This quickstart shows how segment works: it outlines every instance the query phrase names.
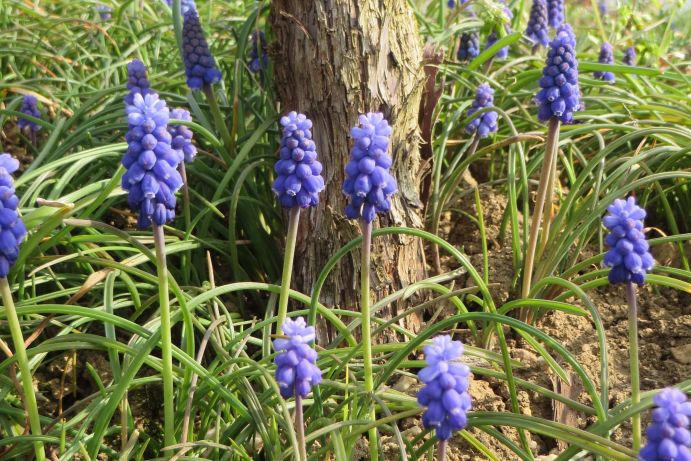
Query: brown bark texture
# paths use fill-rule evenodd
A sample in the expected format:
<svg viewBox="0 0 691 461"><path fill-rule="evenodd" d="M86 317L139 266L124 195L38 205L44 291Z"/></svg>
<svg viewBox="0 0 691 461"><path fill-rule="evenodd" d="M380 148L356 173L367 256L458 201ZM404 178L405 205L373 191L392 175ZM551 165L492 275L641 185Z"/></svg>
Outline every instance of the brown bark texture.
<svg viewBox="0 0 691 461"><path fill-rule="evenodd" d="M346 202L342 187L345 175L344 168L349 159L350 128L358 123L357 114L373 111L382 111L393 127L390 151L393 157L392 173L398 182L398 193L392 198L392 212L375 220L375 227L394 226L422 227L422 216L418 114L424 79L420 41L415 18L405 0L273 0L270 20L275 41L270 51L275 71L276 89L282 113L294 110L304 113L313 121L313 135L326 184L319 207L302 214L294 265L294 288L308 294L326 262L341 246L359 235L359 223L346 219L343 212ZM425 262L422 241L408 236L387 236L373 239L370 299L373 303L400 288L425 277ZM319 299L324 305L357 311L359 307L359 250L342 260L331 274ZM335 331L321 319L317 326L317 343L325 345L335 337ZM388 318L399 313L406 304L395 303L376 313L377 317ZM415 316L408 316L400 325L417 331L420 319ZM391 333L378 338L378 342L395 340Z"/></svg>

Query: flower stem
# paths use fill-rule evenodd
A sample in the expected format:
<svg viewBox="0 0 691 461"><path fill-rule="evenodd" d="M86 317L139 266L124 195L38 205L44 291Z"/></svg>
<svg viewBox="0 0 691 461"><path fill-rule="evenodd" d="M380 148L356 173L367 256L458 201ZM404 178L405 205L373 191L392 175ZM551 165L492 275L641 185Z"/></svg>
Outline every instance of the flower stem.
<svg viewBox="0 0 691 461"><path fill-rule="evenodd" d="M42 432L33 384L32 376L21 328L13 300L11 291L6 276L0 279L0 290L11 334L15 349L15 353L17 360L17 364L21 374L21 378L24 394L24 401L29 418L31 431L34 436L41 436ZM37 461L45 461L45 451L42 441L35 441L34 446Z"/></svg>
<svg viewBox="0 0 691 461"><path fill-rule="evenodd" d="M174 400L172 352L171 325L168 286L168 274L165 251L164 231L162 226L153 224L153 231L157 264L160 313L162 373L164 408L164 436L165 446L175 445L174 422Z"/></svg>
<svg viewBox="0 0 691 461"><path fill-rule="evenodd" d="M222 157L227 166L229 166L231 162L231 153L230 151L233 144L231 140L231 137L220 110L215 94L210 85L203 85L202 90L206 97L215 125L219 131L224 144L225 149L219 151Z"/></svg>
<svg viewBox="0 0 691 461"><path fill-rule="evenodd" d="M304 421L303 410L302 397L296 393L295 400L295 428L296 434L299 453L298 459L301 461L307 461L306 444L305 440Z"/></svg>
<svg viewBox="0 0 691 461"><path fill-rule="evenodd" d="M293 268L293 263L300 213L300 207L294 207L290 209L289 215L288 228L284 256L284 260L278 310L277 326L276 330L278 335L282 335L282 326L287 316L287 312L289 297L289 293Z"/></svg>
<svg viewBox="0 0 691 461"><path fill-rule="evenodd" d="M364 379L365 389L368 394L372 402L368 412L372 422L376 421L376 414L373 395L374 393L373 376L372 355L372 343L370 323L370 266L372 231L372 223L368 222L363 219L361 223L363 239L361 257L361 315L364 370ZM378 461L378 450L377 429L373 428L369 430L369 437L370 459L373 461Z"/></svg>
<svg viewBox="0 0 691 461"><path fill-rule="evenodd" d="M626 295L629 307L628 324L631 390L631 405L634 406L640 402L639 362L638 351L638 328L637 324L638 314L636 295L635 288L632 282L626 283ZM632 417L632 428L633 450L637 452L640 448L641 442L641 426L640 413L635 413Z"/></svg>
<svg viewBox="0 0 691 461"><path fill-rule="evenodd" d="M179 165L179 169L183 182L182 188L183 202L183 211L186 235L191 233L191 222L190 199L188 183L185 162L181 161ZM189 282L191 269L190 259L192 250L189 251L182 254L182 258L181 265L185 274L185 280Z"/></svg>
<svg viewBox="0 0 691 461"><path fill-rule="evenodd" d="M446 453L448 444L448 440L440 440L438 444L437 453L437 461L445 461L446 459Z"/></svg>
<svg viewBox="0 0 691 461"><path fill-rule="evenodd" d="M552 163L556 162L556 158L560 127L560 120L555 117L551 117L549 123L545 155L540 176L535 206L532 217L528 247L524 262L524 267L522 281L522 297L527 298L530 292L532 275L543 209L545 205L545 201L547 194L549 176L553 168ZM528 321L530 316L530 310L524 307L520 312L519 318L523 321ZM551 202L547 206L552 207ZM547 238L544 234L542 238Z"/></svg>

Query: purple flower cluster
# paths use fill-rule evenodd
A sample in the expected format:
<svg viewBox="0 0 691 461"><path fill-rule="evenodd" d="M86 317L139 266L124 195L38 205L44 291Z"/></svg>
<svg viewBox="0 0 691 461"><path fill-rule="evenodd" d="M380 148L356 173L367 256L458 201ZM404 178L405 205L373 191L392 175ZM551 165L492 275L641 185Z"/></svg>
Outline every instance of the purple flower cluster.
<svg viewBox="0 0 691 461"><path fill-rule="evenodd" d="M15 192L13 181L11 174L19 168L19 162L10 155L3 152L0 156L0 277L5 277L9 274L10 267L14 265L17 259L19 252L19 246L25 238L27 232L22 220L19 216L17 210L19 200Z"/></svg>
<svg viewBox="0 0 691 461"><path fill-rule="evenodd" d="M547 0L548 8L548 21L550 26L556 29L558 27L564 22L564 0Z"/></svg>
<svg viewBox="0 0 691 461"><path fill-rule="evenodd" d="M277 368L275 376L279 386L281 395L286 398L296 395L304 398L309 394L313 386L319 384L322 379L320 370L315 364L318 355L309 344L315 340L315 330L313 326L308 326L302 317L294 319L286 319L281 328L287 338L275 339L273 343L274 349L280 353L274 358Z"/></svg>
<svg viewBox="0 0 691 461"><path fill-rule="evenodd" d="M576 48L576 37L572 27L569 23L564 23L558 27L556 35L559 36L563 36L563 40L568 44L575 50Z"/></svg>
<svg viewBox="0 0 691 461"><path fill-rule="evenodd" d="M605 240L609 249L603 258L603 264L611 269L609 273L609 280L612 284L633 282L640 285L644 283L646 273L652 269L654 262L653 258L649 251L649 245L644 234L643 220L646 215L646 211L637 205L634 197L629 197L625 200L621 199L615 200L608 208L609 214L604 217L602 221L605 227L610 231Z"/></svg>
<svg viewBox="0 0 691 461"><path fill-rule="evenodd" d="M251 38L251 44L249 68L251 72L256 73L265 70L268 66L268 55L265 35L263 31L262 31L252 33Z"/></svg>
<svg viewBox="0 0 691 461"><path fill-rule="evenodd" d="M361 218L368 222L372 222L378 213L384 213L389 211L391 206L390 197L397 189L396 180L388 173L392 162L391 156L387 152L392 130L382 113L368 113L359 117L360 125L352 128L351 133L354 143L351 152L351 159L345 168L346 178L343 188L344 193L352 199L345 209L346 218L351 219Z"/></svg>
<svg viewBox="0 0 691 461"><path fill-rule="evenodd" d="M608 9L607 2L606 0L599 0L598 2L598 6L600 14L604 16L605 15L608 13Z"/></svg>
<svg viewBox="0 0 691 461"><path fill-rule="evenodd" d="M433 344L423 347L427 366L420 371L418 376L425 385L417 394L418 404L428 407L423 416L423 426L436 429L436 435L439 440L448 440L454 432L463 429L467 423L466 413L471 409L471 397L468 392L469 386L470 369L467 365L457 362L464 352L463 344L459 341L452 341L450 336L440 336L433 339Z"/></svg>
<svg viewBox="0 0 691 461"><path fill-rule="evenodd" d="M103 4L98 4L95 8L96 10L99 14L101 21L107 21L111 19L112 15L112 10L110 6Z"/></svg>
<svg viewBox="0 0 691 461"><path fill-rule="evenodd" d="M183 29L183 60L185 65L187 80L187 84L191 90L198 90L205 86L209 86L219 82L222 76L214 61L203 33L199 19L198 13L195 9L191 9L184 14Z"/></svg>
<svg viewBox="0 0 691 461"><path fill-rule="evenodd" d="M613 48L611 44L605 42L601 47L598 62L604 64L614 64L613 52ZM615 83L615 77L613 73L608 71L594 71L594 77L611 83Z"/></svg>
<svg viewBox="0 0 691 461"><path fill-rule="evenodd" d="M535 43L546 47L549 43L548 26L548 12L545 0L534 0L531 8L529 20L525 35Z"/></svg>
<svg viewBox="0 0 691 461"><path fill-rule="evenodd" d="M182 125L176 125L168 124L168 131L172 137L171 142L171 147L177 154L180 162L191 163L194 159L197 153L197 149L192 142L193 134L189 127ZM190 112L185 109L177 108L170 111L170 118L185 121L193 121Z"/></svg>
<svg viewBox="0 0 691 461"><path fill-rule="evenodd" d="M130 90L124 99L125 104L129 105L133 104L134 95L138 93L142 94L142 96L152 93L147 76L147 69L144 63L138 59L133 59L127 66L128 78L126 87Z"/></svg>
<svg viewBox="0 0 691 461"><path fill-rule="evenodd" d="M41 115L37 107L37 98L31 95L27 95L23 97L20 112L27 115L32 116L40 119ZM20 129L29 128L33 133L38 131L42 128L33 121L27 120L29 119L19 118L18 122L18 126Z"/></svg>
<svg viewBox="0 0 691 461"><path fill-rule="evenodd" d="M498 114L494 111L489 111L475 117L465 127L466 132L470 134L476 132L481 139L485 138L491 133L496 132L497 128L497 120ZM468 112L468 117L479 110L493 105L493 99L494 91L486 82L477 87L476 96L471 107Z"/></svg>
<svg viewBox="0 0 691 461"><path fill-rule="evenodd" d="M127 170L122 179L122 188L129 191L129 203L131 208L139 212L138 224L140 228L146 228L153 223L160 226L174 219L176 202L175 194L184 183L177 169L180 160L178 155L171 147L171 135L167 129L169 110L164 102L154 91L146 95L135 93L132 104L126 107L129 129L126 137L128 149L122 161Z"/></svg>
<svg viewBox="0 0 691 461"><path fill-rule="evenodd" d="M566 32L561 32L551 41L545 66L539 84L542 89L536 96L536 102L540 105L538 117L542 122L547 121L552 117L557 117L564 123L571 123L573 119L573 112L580 110L580 103L578 81L578 64L574 48L571 43L572 38Z"/></svg>
<svg viewBox="0 0 691 461"><path fill-rule="evenodd" d="M511 10L506 6L504 6L503 11L507 19L507 23L504 25L504 29L507 34L511 33L510 21L513 17ZM499 38L497 33L494 31L487 37L487 44L485 50L489 48L497 42ZM498 51L495 56L500 59L504 59L508 56L509 46L505 46Z"/></svg>
<svg viewBox="0 0 691 461"><path fill-rule="evenodd" d="M637 56L636 52L635 47L631 46L632 47L628 47L625 51L623 60L624 64L631 66L635 66L636 64Z"/></svg>
<svg viewBox="0 0 691 461"><path fill-rule="evenodd" d="M287 208L299 207L304 208L319 205L319 193L324 189L325 184L321 175L322 165L317 159L316 145L312 139L312 122L304 115L293 111L281 118L280 122L283 127L283 133L281 143L280 158L275 165L275 170L278 175L274 182L272 189L277 195L282 207Z"/></svg>
<svg viewBox="0 0 691 461"><path fill-rule="evenodd" d="M456 5L456 1L454 0L448 0L447 4L449 8L454 8ZM458 3L459 5L462 4L466 3L468 0L460 0Z"/></svg>
<svg viewBox="0 0 691 461"><path fill-rule="evenodd" d="M652 399L657 408L652 411L652 422L646 431L648 442L639 452L639 459L643 461L691 461L691 434L689 430L689 417L691 417L691 404L683 392L675 388L665 388Z"/></svg>
<svg viewBox="0 0 691 461"><path fill-rule="evenodd" d="M469 33L463 33L460 38L460 44L457 53L457 57L459 61L467 61L473 59L479 55L480 50L479 37L477 32L471 32Z"/></svg>

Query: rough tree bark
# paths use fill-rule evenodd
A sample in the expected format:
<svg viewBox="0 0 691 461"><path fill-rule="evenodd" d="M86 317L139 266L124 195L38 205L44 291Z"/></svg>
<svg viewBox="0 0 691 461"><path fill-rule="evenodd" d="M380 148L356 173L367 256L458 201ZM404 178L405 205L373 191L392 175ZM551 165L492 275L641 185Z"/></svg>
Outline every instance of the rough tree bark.
<svg viewBox="0 0 691 461"><path fill-rule="evenodd" d="M301 222L294 267L295 288L309 294L324 264L342 245L359 235L358 223L345 219L343 212L346 201L342 191L344 169L349 157L349 130L357 121L357 115L369 111L382 111L393 127L391 150L393 157L393 173L398 182L399 193L394 197L392 211L388 216L380 216L375 227L392 226L422 227L422 205L419 195L421 181L418 124L418 113L424 81L420 41L415 18L405 0L273 0L271 15L272 29L276 39L272 49L277 94L283 111L295 110L305 113L314 123L313 134L327 187L319 207L304 214ZM375 238L373 242L372 299L376 300L425 276L425 263L423 247L419 239L404 236ZM357 290L360 264L356 250L335 269L319 299L328 306L357 310L359 305ZM318 343L325 344L333 338L334 331L322 322L317 327ZM400 304L388 306L377 315L389 318L404 307ZM403 320L402 326L417 330L420 324L417 316Z"/></svg>

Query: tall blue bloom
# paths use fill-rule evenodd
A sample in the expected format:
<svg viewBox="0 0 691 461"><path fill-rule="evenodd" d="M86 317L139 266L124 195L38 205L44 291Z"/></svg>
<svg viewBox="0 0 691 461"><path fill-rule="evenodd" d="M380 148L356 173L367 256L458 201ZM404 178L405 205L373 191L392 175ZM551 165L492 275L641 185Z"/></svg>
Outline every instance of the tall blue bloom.
<svg viewBox="0 0 691 461"><path fill-rule="evenodd" d="M30 95L25 95L22 100L22 104L20 110L21 113L38 118L42 117L38 109L37 104L37 97ZM23 129L28 127L32 132L36 132L40 130L41 126L32 121L23 118L19 118L18 123L18 128Z"/></svg>
<svg viewBox="0 0 691 461"><path fill-rule="evenodd" d="M498 114L494 111L489 111L475 117L465 127L466 132L470 134L477 131L478 136L482 139L487 137L491 133L496 132L497 128L497 120ZM471 107L468 112L469 116L473 114L479 110L493 105L493 99L494 91L486 82L477 87L476 96Z"/></svg>
<svg viewBox="0 0 691 461"><path fill-rule="evenodd" d="M466 413L471 409L471 397L468 392L469 386L470 370L468 366L457 361L463 354L463 344L459 341L452 341L450 336L439 336L433 339L433 343L424 347L425 358L427 366L420 371L418 376L425 385L417 394L418 404L428 407L423 416L423 425L427 428L435 428L438 440L448 440L454 432L463 429L467 423Z"/></svg>
<svg viewBox="0 0 691 461"><path fill-rule="evenodd" d="M153 224L161 226L175 218L175 194L184 183L177 169L180 160L178 154L171 148L171 136L167 129L169 111L165 102L154 92L144 96L140 92L133 95L133 104L126 106L129 129L126 137L128 149L122 161L127 170L122 179L122 188L129 192L128 200L131 208L139 212L138 224L141 229Z"/></svg>
<svg viewBox="0 0 691 461"><path fill-rule="evenodd" d="M182 125L176 125L168 124L168 131L171 136L171 146L178 156L180 162L191 163L194 159L197 153L197 149L192 142L193 134L189 127ZM170 111L170 118L185 121L193 121L190 112L181 108L177 108Z"/></svg>
<svg viewBox="0 0 691 461"><path fill-rule="evenodd" d="M351 129L351 136L354 142L351 152L351 158L345 169L346 177L343 188L344 193L350 197L350 202L345 209L347 219L363 218L366 222L372 222L378 213L385 213L391 209L390 196L396 192L397 188L396 182L389 172L392 162L391 156L387 152L392 130L382 113L368 113L359 117L360 126L356 126Z"/></svg>
<svg viewBox="0 0 691 461"><path fill-rule="evenodd" d="M479 37L477 32L472 32L468 33L463 33L460 38L460 44L457 53L457 57L459 61L465 61L473 59L478 56L480 51L479 46Z"/></svg>
<svg viewBox="0 0 691 461"><path fill-rule="evenodd" d="M125 105L131 105L133 102L134 94L139 93L143 96L152 93L147 76L147 69L144 63L138 59L133 59L127 66L128 79L126 86L130 91L124 98Z"/></svg>
<svg viewBox="0 0 691 461"><path fill-rule="evenodd" d="M187 80L187 85L193 90L198 90L205 86L209 86L219 82L222 76L211 54L202 30L197 11L192 8L184 14L183 29L183 60L185 65Z"/></svg>
<svg viewBox="0 0 691 461"><path fill-rule="evenodd" d="M19 216L17 210L19 200L15 192L13 181L11 174L19 168L19 162L9 154L3 152L0 156L0 277L5 277L9 274L10 267L14 265L17 259L19 252L19 245L23 242L27 232L22 220Z"/></svg>
<svg viewBox="0 0 691 461"><path fill-rule="evenodd" d="M98 4L95 8L96 10L99 14L101 21L107 21L111 19L112 15L112 10L110 6L103 4Z"/></svg>
<svg viewBox="0 0 691 461"><path fill-rule="evenodd" d="M549 44L548 23L548 14L546 0L534 0L531 8L529 20L525 35L535 43L541 44L542 46L546 46Z"/></svg>
<svg viewBox="0 0 691 461"><path fill-rule="evenodd" d="M652 411L652 422L646 431L648 442L639 452L639 459L643 461L691 461L691 434L689 430L689 417L691 417L691 404L683 392L675 388L665 388L652 398L657 408Z"/></svg>
<svg viewBox="0 0 691 461"><path fill-rule="evenodd" d="M636 65L637 56L636 53L635 47L631 46L626 49L624 55L623 62L627 65L632 66Z"/></svg>
<svg viewBox="0 0 691 461"><path fill-rule="evenodd" d="M554 28L559 27L564 21L564 0L547 0L548 6L548 13L549 25Z"/></svg>
<svg viewBox="0 0 691 461"><path fill-rule="evenodd" d="M304 208L319 205L319 193L324 189L325 184L321 175L322 165L317 159L316 145L312 139L312 121L302 114L293 111L281 118L280 122L283 127L283 132L280 151L280 158L275 165L275 170L278 175L274 182L272 189L277 194L279 201L284 208L291 208L297 206Z"/></svg>
<svg viewBox="0 0 691 461"><path fill-rule="evenodd" d="M598 62L604 64L614 64L613 52L613 48L611 44L605 42L601 47ZM594 71L594 77L611 83L614 83L616 79L613 73L608 71Z"/></svg>
<svg viewBox="0 0 691 461"><path fill-rule="evenodd" d="M249 68L251 72L256 73L265 70L268 66L268 55L266 41L264 31L255 32L254 31L251 36L251 44Z"/></svg>
<svg viewBox="0 0 691 461"><path fill-rule="evenodd" d="M281 395L286 398L296 395L305 398L310 392L312 387L320 383L322 379L320 370L316 365L317 353L309 344L315 340L315 330L313 326L308 326L301 316L294 320L287 318L281 327L286 338L275 339L273 343L274 349L280 353L274 358L277 368L275 376L279 386Z"/></svg>
<svg viewBox="0 0 691 461"><path fill-rule="evenodd" d="M644 283L646 273L652 269L654 262L653 258L649 251L649 245L644 234L643 220L646 215L646 211L637 205L634 197L629 197L625 200L621 199L615 200L608 208L609 214L604 217L602 221L605 227L610 231L605 240L609 249L602 260L604 265L611 268L608 278L612 284L633 282L640 285Z"/></svg>
<svg viewBox="0 0 691 461"><path fill-rule="evenodd" d="M557 117L564 123L571 123L573 119L573 112L580 110L580 102L578 82L578 64L575 51L571 43L571 37L566 33L558 33L551 43L543 73L539 83L541 90L536 97L536 101L540 106L538 114L539 121L547 121L552 117Z"/></svg>

